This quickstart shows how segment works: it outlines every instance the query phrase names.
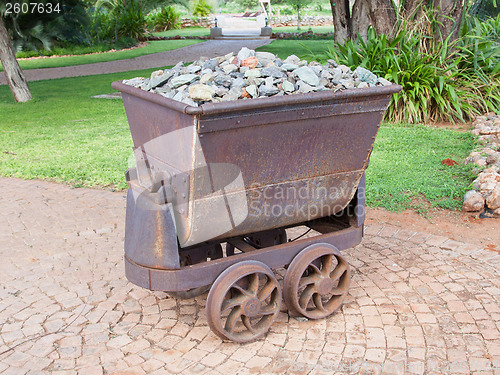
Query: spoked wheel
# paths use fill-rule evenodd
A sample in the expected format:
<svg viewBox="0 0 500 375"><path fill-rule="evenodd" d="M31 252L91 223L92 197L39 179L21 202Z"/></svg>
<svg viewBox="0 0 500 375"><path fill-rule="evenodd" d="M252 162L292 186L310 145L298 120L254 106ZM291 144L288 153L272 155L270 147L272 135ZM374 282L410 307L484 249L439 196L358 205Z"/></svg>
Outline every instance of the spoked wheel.
<svg viewBox="0 0 500 375"><path fill-rule="evenodd" d="M285 275L283 291L285 302L291 312L302 315L310 319L320 319L329 316L340 307L348 292L350 281L350 269L348 264L341 255L339 250L332 245L323 243L311 245L300 252L292 261Z"/></svg>
<svg viewBox="0 0 500 375"><path fill-rule="evenodd" d="M240 343L253 341L266 333L280 312L281 300L281 292L279 284L271 270L263 263L256 261L244 261L231 266L221 273L212 286L207 298L206 309L208 323L213 332L223 339L228 339Z"/></svg>

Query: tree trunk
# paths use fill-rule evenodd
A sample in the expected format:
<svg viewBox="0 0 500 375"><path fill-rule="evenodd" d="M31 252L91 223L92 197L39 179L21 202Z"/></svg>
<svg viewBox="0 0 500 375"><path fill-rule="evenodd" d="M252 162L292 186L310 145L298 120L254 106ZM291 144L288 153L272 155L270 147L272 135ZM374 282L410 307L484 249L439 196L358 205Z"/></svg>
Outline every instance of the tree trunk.
<svg viewBox="0 0 500 375"><path fill-rule="evenodd" d="M351 33L351 24L350 26L351 19L349 3L349 0L330 0L334 27L334 41L343 44L350 37Z"/></svg>
<svg viewBox="0 0 500 375"><path fill-rule="evenodd" d="M297 29L300 30L301 28L301 24L300 11L300 7L297 6Z"/></svg>
<svg viewBox="0 0 500 375"><path fill-rule="evenodd" d="M32 97L27 82L21 69L16 59L12 43L4 24L2 17L0 15L0 60L2 63L5 74L11 91L14 97L17 102L26 102L32 99Z"/></svg>
<svg viewBox="0 0 500 375"><path fill-rule="evenodd" d="M369 0L356 0L353 7L352 12L352 23L351 38L356 39L359 37L366 42L368 30L371 23L370 16L370 5Z"/></svg>
<svg viewBox="0 0 500 375"><path fill-rule="evenodd" d="M405 0L402 7L403 15L403 17L407 20L414 20L418 18L419 18L422 13L424 4L427 4L427 0Z"/></svg>
<svg viewBox="0 0 500 375"><path fill-rule="evenodd" d="M436 18L440 35L436 35L436 39L440 39L444 41L451 34L450 41L456 40L458 36L463 14L463 0L435 0L434 7L437 11Z"/></svg>
<svg viewBox="0 0 500 375"><path fill-rule="evenodd" d="M377 35L385 35L391 40L395 31L397 20L396 11L394 6L391 0L370 0L370 17L372 25Z"/></svg>

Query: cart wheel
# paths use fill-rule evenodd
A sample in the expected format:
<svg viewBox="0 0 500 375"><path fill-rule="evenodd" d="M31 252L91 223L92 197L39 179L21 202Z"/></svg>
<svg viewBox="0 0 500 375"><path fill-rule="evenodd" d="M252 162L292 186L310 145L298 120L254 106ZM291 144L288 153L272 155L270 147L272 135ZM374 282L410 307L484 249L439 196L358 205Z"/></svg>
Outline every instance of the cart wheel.
<svg viewBox="0 0 500 375"><path fill-rule="evenodd" d="M266 333L280 312L281 300L281 292L279 284L272 271L263 263L256 261L244 261L231 266L221 273L212 286L207 298L206 309L208 323L213 332L222 338L242 343L255 340Z"/></svg>
<svg viewBox="0 0 500 375"><path fill-rule="evenodd" d="M350 281L350 268L338 249L329 244L322 243L309 246L303 250L293 259L285 275L283 291L285 302L291 312L302 315L310 319L320 319L329 316L340 307L348 292Z"/></svg>

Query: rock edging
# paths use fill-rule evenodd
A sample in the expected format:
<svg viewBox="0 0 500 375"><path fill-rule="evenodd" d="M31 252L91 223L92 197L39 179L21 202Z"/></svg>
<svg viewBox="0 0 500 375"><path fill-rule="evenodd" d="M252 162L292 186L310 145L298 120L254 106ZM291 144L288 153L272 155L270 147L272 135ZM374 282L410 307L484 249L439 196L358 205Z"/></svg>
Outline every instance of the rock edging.
<svg viewBox="0 0 500 375"><path fill-rule="evenodd" d="M471 133L480 137L478 139L480 146L479 150L473 151L465 160L465 164L473 164L477 165L479 171L478 176L473 182L472 189L467 192L464 197L463 210L470 212L481 211L486 208L490 210L494 216L500 216L500 174L498 173L500 169L500 116L490 113L486 115L477 117L473 124L474 128Z"/></svg>

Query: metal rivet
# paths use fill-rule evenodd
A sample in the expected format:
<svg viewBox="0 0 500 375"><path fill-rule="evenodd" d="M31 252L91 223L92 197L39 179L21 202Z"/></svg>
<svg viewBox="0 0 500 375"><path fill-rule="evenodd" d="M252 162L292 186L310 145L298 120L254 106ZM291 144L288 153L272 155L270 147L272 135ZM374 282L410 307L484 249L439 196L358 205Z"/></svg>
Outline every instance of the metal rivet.
<svg viewBox="0 0 500 375"><path fill-rule="evenodd" d="M241 122L241 120L237 120L237 124L240 124Z"/></svg>
<svg viewBox="0 0 500 375"><path fill-rule="evenodd" d="M201 128L205 128L205 125L201 125Z"/></svg>
<svg viewBox="0 0 500 375"><path fill-rule="evenodd" d="M199 136L200 138L203 137L203 134L200 134Z"/></svg>

